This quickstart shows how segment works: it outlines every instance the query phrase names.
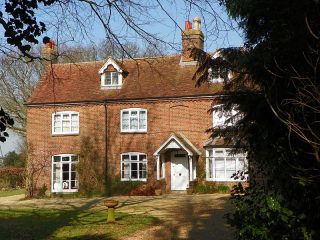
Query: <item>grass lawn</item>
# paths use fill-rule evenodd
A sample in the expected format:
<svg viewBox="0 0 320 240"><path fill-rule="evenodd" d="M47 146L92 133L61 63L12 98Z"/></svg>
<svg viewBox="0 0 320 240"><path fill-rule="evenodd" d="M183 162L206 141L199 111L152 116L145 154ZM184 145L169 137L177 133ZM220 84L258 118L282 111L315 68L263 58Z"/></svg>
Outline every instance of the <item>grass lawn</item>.
<svg viewBox="0 0 320 240"><path fill-rule="evenodd" d="M82 211L72 210L52 210L44 209L22 210L13 209L9 210L4 210L0 209L0 233L1 239L71 239L106 239L113 240L130 234L136 231L155 224L158 220L154 217L142 215L132 215L120 212L116 212L116 224L107 224L107 210L101 210L97 211L91 210Z"/></svg>
<svg viewBox="0 0 320 240"><path fill-rule="evenodd" d="M0 197L4 197L16 195L23 194L25 193L25 189L19 189L15 190L1 191L0 192Z"/></svg>

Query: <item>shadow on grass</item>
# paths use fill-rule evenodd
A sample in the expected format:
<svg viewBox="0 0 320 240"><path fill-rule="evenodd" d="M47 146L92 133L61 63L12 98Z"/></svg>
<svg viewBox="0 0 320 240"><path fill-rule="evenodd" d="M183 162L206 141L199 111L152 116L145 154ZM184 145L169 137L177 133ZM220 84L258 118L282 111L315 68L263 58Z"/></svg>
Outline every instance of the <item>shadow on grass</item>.
<svg viewBox="0 0 320 240"><path fill-rule="evenodd" d="M68 232L68 229L72 230L72 226L79 228L78 224L92 224L99 225L105 224L106 219L106 210L102 213L105 217L98 217L90 216L90 212L85 212L100 200L93 200L79 208L75 208L72 210L53 210L43 209L21 210L16 209L6 210L0 210L0 233L1 239L54 239L61 239L55 237L55 232L64 227ZM81 228L79 231L79 236L75 236L70 238L64 237L63 239L115 239L107 234L91 233L85 235L81 235ZM62 233L65 234L69 233Z"/></svg>

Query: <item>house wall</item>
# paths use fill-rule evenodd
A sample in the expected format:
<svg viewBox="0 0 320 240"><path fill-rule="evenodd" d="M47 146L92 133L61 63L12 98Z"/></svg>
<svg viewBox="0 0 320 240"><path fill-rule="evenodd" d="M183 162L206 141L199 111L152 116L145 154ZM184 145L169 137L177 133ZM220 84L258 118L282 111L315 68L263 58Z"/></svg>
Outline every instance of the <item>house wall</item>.
<svg viewBox="0 0 320 240"><path fill-rule="evenodd" d="M183 133L199 150L203 150L203 143L210 137L205 131L212 126L212 117L208 112L212 103L212 99L182 99L180 100L166 100L117 103L108 103L106 106L102 105L74 105L56 106L28 107L27 140L30 147L29 157L36 165L39 169L37 173L38 178L36 182L40 188L44 183L51 190L51 158L53 155L66 153L77 154L81 153L81 139L84 137L90 137L95 141L94 147L99 150L99 170L103 173L106 168L111 175L120 175L120 169L121 153L130 152L141 152L147 154L148 162L148 181L156 180L156 158L152 155L172 133ZM79 135L69 136L52 136L52 113L61 111L79 111L80 125ZM127 108L144 108L148 110L147 133L121 133L120 126L120 111ZM166 157L166 177L167 183L170 187L170 162Z"/></svg>
<svg viewBox="0 0 320 240"><path fill-rule="evenodd" d="M51 187L51 160L53 155L62 154L80 154L81 150L81 143L85 137L89 137L94 144L94 148L99 151L99 168L100 173L104 173L105 165L105 111L103 105L76 105L72 106L58 106L54 107L50 106L34 107L28 107L27 112L27 140L29 148L29 162L28 167L34 166L35 176L35 183L37 187L41 187L44 184L50 191ZM79 135L52 135L52 113L61 111L75 111L79 112Z"/></svg>
<svg viewBox="0 0 320 240"><path fill-rule="evenodd" d="M205 131L212 126L212 117L208 112L212 103L211 99L184 100L164 101L118 103L109 104L107 108L107 116L109 127L107 131L108 161L108 168L110 172L120 174L120 154L127 152L139 152L146 153L148 158L148 180L155 180L156 176L156 159L153 155L160 146L169 138L172 133L183 133L199 150L203 149L203 143L210 137ZM129 108L143 108L148 110L148 124L146 133L121 133L120 128L120 110ZM165 155L166 165L166 182L170 185L170 155Z"/></svg>

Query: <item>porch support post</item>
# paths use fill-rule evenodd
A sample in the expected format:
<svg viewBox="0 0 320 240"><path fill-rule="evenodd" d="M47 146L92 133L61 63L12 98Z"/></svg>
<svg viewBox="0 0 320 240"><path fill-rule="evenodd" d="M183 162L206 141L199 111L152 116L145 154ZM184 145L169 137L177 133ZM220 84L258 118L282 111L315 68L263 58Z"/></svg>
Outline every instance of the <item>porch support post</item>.
<svg viewBox="0 0 320 240"><path fill-rule="evenodd" d="M189 180L192 181L193 179L193 173L192 160L192 156L188 156L189 158Z"/></svg>
<svg viewBox="0 0 320 240"><path fill-rule="evenodd" d="M157 166L156 168L157 176L157 180L160 180L160 155L157 155L156 158L157 158L156 162Z"/></svg>

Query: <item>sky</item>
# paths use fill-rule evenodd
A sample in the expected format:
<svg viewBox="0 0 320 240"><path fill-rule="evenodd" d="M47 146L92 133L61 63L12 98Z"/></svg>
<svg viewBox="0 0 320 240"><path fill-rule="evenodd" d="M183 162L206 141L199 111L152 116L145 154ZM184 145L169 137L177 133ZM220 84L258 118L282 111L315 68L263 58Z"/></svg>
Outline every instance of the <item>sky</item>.
<svg viewBox="0 0 320 240"><path fill-rule="evenodd" d="M4 143L0 142L0 157L4 156L5 155L10 151L14 151L19 152L19 148L20 144L22 141L20 137L16 134L10 130L7 132L9 133L9 137Z"/></svg>
<svg viewBox="0 0 320 240"><path fill-rule="evenodd" d="M191 7L182 0L168 1L158 1L163 4L161 8L151 6L156 1L142 0L139 3L145 4L150 6L149 10L138 12L128 8L127 11L132 10L133 21L145 31L155 36L166 43L166 52L170 54L177 54L181 49L181 29L184 29L184 25L186 20L192 21L194 17L199 16L202 21L202 30L205 36L205 51L212 52L217 48L243 45L242 33L234 27L237 23L231 22L223 8L213 1L207 1L214 5L200 6L203 10L199 12L199 8ZM75 45L84 45L97 44L106 38L105 32L100 22L96 18L90 17L90 12L85 8L81 9L81 13L86 33L83 35L83 29L77 25L73 18L65 11L60 17L56 17L60 10L57 8L56 10L43 8L37 12L38 19L45 22L48 27L48 31L38 38L41 45L43 36L52 36L58 43L62 43L70 46ZM127 25L121 19L118 14L114 13L109 22L112 30L119 38L123 42L127 41L137 43L141 45L145 44L145 41L141 40L137 33L128 29ZM6 154L9 151L18 150L20 141L19 137L11 132L9 139L4 143L0 143L2 154ZM0 28L0 40L3 40L3 29ZM3 10L4 5L0 3L0 9ZM103 0L96 0L98 2Z"/></svg>

